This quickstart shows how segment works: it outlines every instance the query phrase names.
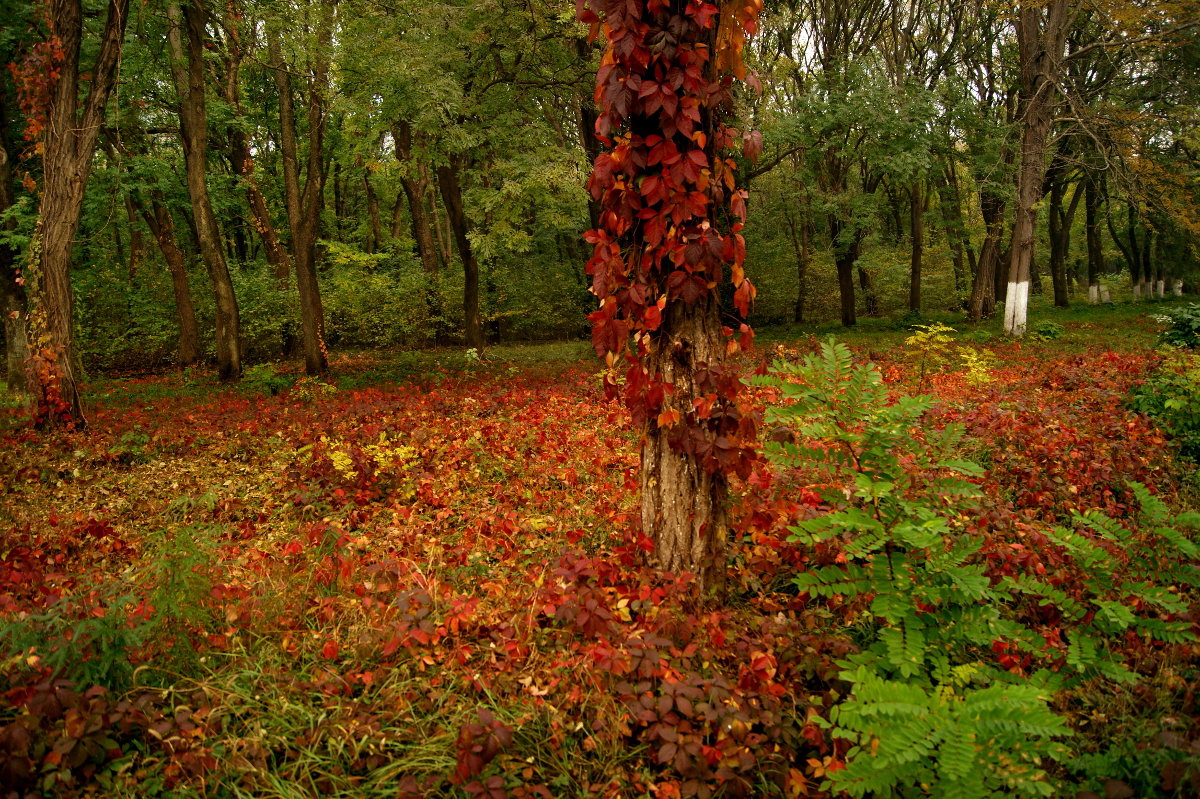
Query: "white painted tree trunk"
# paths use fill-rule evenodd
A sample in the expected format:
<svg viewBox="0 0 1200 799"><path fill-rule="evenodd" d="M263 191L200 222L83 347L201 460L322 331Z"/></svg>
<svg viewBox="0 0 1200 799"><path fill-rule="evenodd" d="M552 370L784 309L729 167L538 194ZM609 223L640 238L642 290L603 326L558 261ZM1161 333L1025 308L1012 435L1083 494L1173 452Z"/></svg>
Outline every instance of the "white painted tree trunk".
<svg viewBox="0 0 1200 799"><path fill-rule="evenodd" d="M1165 280L1159 279L1156 285L1157 295L1160 299L1165 297Z"/></svg>
<svg viewBox="0 0 1200 799"><path fill-rule="evenodd" d="M1132 285L1132 296L1134 301L1140 300L1141 296L1141 287L1140 283L1134 282Z"/></svg>
<svg viewBox="0 0 1200 799"><path fill-rule="evenodd" d="M1173 294L1178 297L1183 295L1183 281L1179 279L1175 279L1173 283Z"/></svg>
<svg viewBox="0 0 1200 799"><path fill-rule="evenodd" d="M1100 303L1100 286L1097 284L1093 284L1088 286L1089 303L1092 305L1096 305Z"/></svg>
<svg viewBox="0 0 1200 799"><path fill-rule="evenodd" d="M1030 284L1027 279L1019 282L1008 282L1005 306L1005 331L1014 336L1022 336L1026 330L1028 303Z"/></svg>
<svg viewBox="0 0 1200 799"><path fill-rule="evenodd" d="M1112 299L1110 289L1105 285L1101 285L1100 290L1101 302L1105 304L1112 304Z"/></svg>

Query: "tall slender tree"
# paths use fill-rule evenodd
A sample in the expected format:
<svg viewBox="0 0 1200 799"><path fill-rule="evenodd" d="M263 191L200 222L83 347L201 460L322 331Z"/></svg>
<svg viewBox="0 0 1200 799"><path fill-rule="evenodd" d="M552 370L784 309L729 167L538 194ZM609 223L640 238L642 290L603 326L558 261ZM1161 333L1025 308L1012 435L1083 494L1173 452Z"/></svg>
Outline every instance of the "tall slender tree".
<svg viewBox="0 0 1200 799"><path fill-rule="evenodd" d="M1065 45L1078 11L1069 0L1050 0L1046 2L1021 2L1017 12L1017 33L1020 69L1020 101L1018 114L1021 128L1021 140L1017 182L1017 198L1009 262L1004 324L1006 332L1015 336L1023 335L1026 329L1032 265L1036 238L1035 231L1038 204L1041 200L1046 168L1046 152L1062 75Z"/></svg>
<svg viewBox="0 0 1200 799"><path fill-rule="evenodd" d="M328 369L324 312L316 266L316 250L326 176L325 138L329 111L330 49L332 44L335 13L334 0L324 0L314 5L307 5L301 14L314 38L305 75L307 150L303 183L300 178L300 152L297 115L292 78L297 68L283 57L282 20L273 20L268 27L269 56L279 99L284 192L291 235L291 245L299 296L306 372L313 375L322 373Z"/></svg>
<svg viewBox="0 0 1200 799"><path fill-rule="evenodd" d="M208 131L204 53L208 15L198 0L189 0L181 11L178 0L172 0L167 5L168 37L172 74L179 101L178 110L186 169L186 176L197 240L214 295L216 311L216 350L219 379L232 382L240 378L242 370L240 314L209 192L207 175Z"/></svg>

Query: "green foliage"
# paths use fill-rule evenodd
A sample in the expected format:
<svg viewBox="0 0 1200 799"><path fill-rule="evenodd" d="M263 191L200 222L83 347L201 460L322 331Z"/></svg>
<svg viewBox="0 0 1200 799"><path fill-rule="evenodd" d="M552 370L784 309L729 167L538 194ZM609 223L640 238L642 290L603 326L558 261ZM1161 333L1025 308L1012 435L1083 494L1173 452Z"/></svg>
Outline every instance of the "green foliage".
<svg viewBox="0 0 1200 799"><path fill-rule="evenodd" d="M832 510L791 527L794 540L811 545L833 545L844 552L845 565L826 566L795 576L796 587L812 595L864 601L875 636L846 665L842 676L853 684L854 695L832 716L836 734L855 742L847 769L832 774L833 785L855 796L932 784L938 796L1049 795L1053 791L1040 762L1061 753L1054 741L1066 728L1046 707L1046 688L1035 681L1017 688L1003 671L980 661L992 640L1020 636L1019 627L1001 614L1005 593L989 582L981 557L981 540L963 533L960 519L974 509L979 490L965 478L981 476L980 467L952 457L962 431L921 429L920 419L933 403L927 396L891 398L877 367L855 365L848 347L831 341L798 364L778 361L764 383L779 388L786 403L767 411L768 422L790 426L798 443L768 444L767 455L779 467L816 469ZM1024 757L1014 760L1015 745L1025 745Z"/></svg>
<svg viewBox="0 0 1200 799"><path fill-rule="evenodd" d="M244 370L241 382L242 386L248 389L260 391L275 396L291 387L294 382L294 378L278 372L273 364L267 363L255 365Z"/></svg>
<svg viewBox="0 0 1200 799"><path fill-rule="evenodd" d="M1172 517L1166 505L1137 482L1128 485L1141 510L1133 523L1123 523L1095 511L1077 516L1075 529L1057 528L1045 534L1051 543L1061 549L1064 561L1076 564L1077 575L1070 585L1055 586L1051 580L1024 575L1004 577L1001 584L1014 598L1022 594L1038 598L1039 604L1055 606L1062 614L1061 625L1070 631L1066 654L1068 686L1099 676L1118 683L1134 683L1139 677L1125 663L1122 651L1128 634L1170 644L1195 641L1191 622L1182 620L1189 608L1185 590L1200 587L1200 570L1195 563L1200 550L1186 531L1200 530L1200 514L1188 513Z"/></svg>
<svg viewBox="0 0 1200 799"><path fill-rule="evenodd" d="M1029 336L1033 341L1043 342L1055 340L1063 336L1066 332L1064 327L1058 323L1046 321L1033 326L1029 332Z"/></svg>
<svg viewBox="0 0 1200 799"><path fill-rule="evenodd" d="M887 680L865 665L842 674L854 684L855 698L833 709L831 716L837 732L854 743L848 754L850 768L833 774L834 784L852 796L895 795L896 786L933 786L932 795L943 797L1053 796L1056 788L1046 779L1042 759L1061 750L1047 742L1066 733L1064 722L1045 705L1048 697L1045 689L1033 684L992 683L980 688L974 685L981 667L967 664L954 669L946 681L933 688L911 681Z"/></svg>
<svg viewBox="0 0 1200 799"><path fill-rule="evenodd" d="M330 246L329 251L330 265L321 275L323 297L327 318L327 337L332 345L378 348L421 345L446 321L433 316L454 302L453 297L442 296L438 282L431 286L410 253L391 252L367 254L346 245Z"/></svg>
<svg viewBox="0 0 1200 799"><path fill-rule="evenodd" d="M193 636L211 630L214 621L209 600L215 533L211 527L197 525L159 531L150 536L153 549L146 568L120 581L102 583L58 600L41 612L0 617L0 657L22 655L33 658L54 673L82 686L101 686L113 691L125 690L135 682L135 664L150 657L154 671L171 679L180 673L188 673L199 664Z"/></svg>
<svg viewBox="0 0 1200 799"><path fill-rule="evenodd" d="M78 603L64 598L41 612L0 617L0 652L5 657L24 655L79 684L104 686L109 689L122 690L132 685L133 673L130 657L147 639L148 629L144 624L129 624L128 614L137 606L136 596L121 590L125 587L113 584L100 587L92 598L92 607L82 613Z"/></svg>
<svg viewBox="0 0 1200 799"><path fill-rule="evenodd" d="M1128 635L1172 644L1194 640L1181 589L1200 586L1195 559L1199 550L1186 532L1200 526L1200 514L1172 517L1164 503L1137 482L1129 487L1142 512L1128 525L1095 512L1077 516L1075 528L1047 531L1044 556L1071 570L1071 581L1030 571L1000 578L987 570L984 536L966 533L964 521L976 515L978 490L968 479L982 475L979 466L954 458L961 431L951 425L939 431L922 422L933 401L926 397L891 397L876 367L855 364L847 347L830 341L800 363L776 362L770 375L758 382L779 389L785 404L767 410L767 422L791 428L793 435L767 445L767 457L780 468L809 470L811 483L828 486L823 497L831 510L791 526L792 540L839 555L832 565L816 566L793 578L799 590L855 609L869 636L858 653L846 658L841 676L852 684L852 695L830 716L835 734L852 742L847 769L830 774L833 786L856 796L925 790L939 796L1050 796L1055 789L1044 767L1067 750L1055 740L1068 734L1067 724L1046 706L1053 689L1096 679L1125 683L1135 680L1122 651ZM993 664L992 652L1013 649L1040 657L1050 645L1025 612L1032 604L1056 609L1066 645L1055 667L1062 674L1040 671L1015 684L1014 675Z"/></svg>
<svg viewBox="0 0 1200 799"><path fill-rule="evenodd" d="M1171 347L1193 349L1200 348L1200 303L1190 303L1185 306L1171 309L1163 314L1154 316L1156 320L1164 323L1168 326L1162 331L1159 337L1159 343Z"/></svg>
<svg viewBox="0 0 1200 799"><path fill-rule="evenodd" d="M904 340L904 344L917 360L919 365L919 386L923 387L927 370L938 369L947 363L953 344L954 328L939 322L928 324L914 324L910 326L914 332Z"/></svg>
<svg viewBox="0 0 1200 799"><path fill-rule="evenodd" d="M1200 462L1200 355L1188 351L1168 355L1161 367L1142 384L1131 392L1129 401L1132 408L1153 418L1176 443L1182 455L1194 462Z"/></svg>
<svg viewBox="0 0 1200 799"><path fill-rule="evenodd" d="M139 427L124 433L120 436L117 444L109 450L110 454L116 458L119 462L127 464L148 462L150 458L149 445L152 438Z"/></svg>

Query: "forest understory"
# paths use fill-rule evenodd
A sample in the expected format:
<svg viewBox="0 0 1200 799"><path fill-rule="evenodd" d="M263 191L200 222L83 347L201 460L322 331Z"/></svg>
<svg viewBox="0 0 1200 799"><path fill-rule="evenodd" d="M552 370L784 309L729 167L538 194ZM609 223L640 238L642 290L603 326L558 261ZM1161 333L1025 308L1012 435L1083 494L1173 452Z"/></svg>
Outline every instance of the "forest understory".
<svg viewBox="0 0 1200 799"><path fill-rule="evenodd" d="M836 376L826 406L842 407L842 388L874 375L895 414L917 393L933 398L901 423L876 425L899 471L884 490L859 473L785 458L796 445L837 448L796 426L766 424L766 456L734 488L727 577L715 595L699 596L690 577L656 570L639 523L636 435L623 408L604 401L596 364L581 343L495 349L485 361L443 353L337 355L329 379L304 378L298 363L257 367L235 388L190 371L90 381L87 432L35 432L19 407L5 409L0 447L0 784L11 797L790 796L955 794L958 758L992 795L1185 797L1200 792L1200 671L1194 530L1198 483L1177 442L1133 406L1139 387L1169 366L1152 345L1161 326L1144 305L1063 316L1057 335L1017 342L978 331L930 338L931 327L852 334L853 368L811 335L771 332L740 363L746 373L811 357L809 372L781 380L817 387L819 373ZM927 580L961 580L966 601L919 600L916 610L952 630L966 625L971 607L998 606L1008 633L984 645L925 633L929 646L868 680L845 662L888 637L874 593L822 583L831 568L861 578L880 557L950 551L964 540L974 550ZM852 510L894 502L907 513L941 522L936 542L899 537L872 553L836 522ZM877 706L922 709L923 728L898 715L856 723L850 693L908 691ZM987 728L988 712L958 713L998 689L1026 716ZM834 421L867 452L879 409ZM951 423L964 428L952 451L931 459L936 440ZM757 408L784 407L780 385L753 388ZM1078 515L1097 511L1116 522L1083 524ZM952 471L976 489L955 493ZM938 666L934 644L958 660Z"/></svg>

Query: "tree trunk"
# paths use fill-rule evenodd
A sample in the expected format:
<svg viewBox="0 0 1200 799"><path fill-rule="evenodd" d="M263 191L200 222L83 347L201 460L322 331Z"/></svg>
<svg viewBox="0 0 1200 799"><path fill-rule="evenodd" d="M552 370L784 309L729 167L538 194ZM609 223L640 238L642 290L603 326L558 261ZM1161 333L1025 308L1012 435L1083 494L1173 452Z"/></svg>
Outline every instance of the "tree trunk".
<svg viewBox="0 0 1200 799"><path fill-rule="evenodd" d="M785 210L785 216L788 226L789 235L793 248L796 260L797 274L797 291L793 309L793 323L798 324L803 324L807 290L806 285L807 273L811 260L811 249L812 227L811 220L806 216L798 225L794 214L789 210Z"/></svg>
<svg viewBox="0 0 1200 799"><path fill-rule="evenodd" d="M974 275L976 268L976 259L962 220L961 195L954 170L953 161L949 161L944 165L941 184L944 191L940 193L940 209L949 245L951 249L955 290L961 295L965 291L967 274ZM970 264L965 263L968 256Z"/></svg>
<svg viewBox="0 0 1200 799"><path fill-rule="evenodd" d="M184 254L178 244L173 218L160 191L155 188L150 208L139 202L134 202L155 239L171 276L179 332L178 343L178 363L185 367L194 364L199 358L198 331Z"/></svg>
<svg viewBox="0 0 1200 799"><path fill-rule="evenodd" d="M1049 169L1046 181L1049 189L1048 226L1048 237L1050 245L1050 268L1053 284L1055 307L1069 307L1069 290L1066 263L1069 256L1070 242L1070 231L1083 189L1083 181L1077 183L1069 204L1064 206L1068 179L1066 162L1057 154Z"/></svg>
<svg viewBox="0 0 1200 799"><path fill-rule="evenodd" d="M859 285L864 297L864 312L867 317L877 316L880 312L878 299L873 280L869 272L861 266L857 266L857 272L859 280ZM856 266L861 254L861 236L856 236L852 249L852 255Z"/></svg>
<svg viewBox="0 0 1200 799"><path fill-rule="evenodd" d="M1148 227L1144 231L1142 243L1141 266L1141 277L1142 295L1148 299L1152 299L1154 295L1154 282L1152 252L1153 231Z"/></svg>
<svg viewBox="0 0 1200 799"><path fill-rule="evenodd" d="M320 5L316 49L311 76L308 80L308 155L303 189L300 184L297 124L290 72L283 62L279 30L273 27L268 30L269 55L280 105L281 147L283 158L284 185L300 306L306 372L311 375L323 374L328 368L323 309L316 269L316 247L325 179L324 140L328 111L326 94L329 80L329 50L332 38L333 6L329 1Z"/></svg>
<svg viewBox="0 0 1200 799"><path fill-rule="evenodd" d="M451 156L447 164L438 166L436 170L441 196L445 205L464 271L464 327L466 346L482 353L484 345L479 307L479 268L468 237L468 224L464 210L459 176L460 164L458 156Z"/></svg>
<svg viewBox="0 0 1200 799"><path fill-rule="evenodd" d="M137 215L133 207L132 199L126 194L125 203L127 222L130 233L130 247L128 267L128 272L130 279L135 276L141 263L145 257L146 249L141 229L137 226Z"/></svg>
<svg viewBox="0 0 1200 799"><path fill-rule="evenodd" d="M110 0L97 58L90 72L89 89L80 114L79 103L80 52L84 30L81 0L49 0L48 13L63 54L59 76L49 96L48 120L43 139L43 184L40 192L32 269L25 276L32 289L29 338L34 347L31 363L36 404L35 421L39 426L81 427L86 424L78 392L72 323L71 252L80 219L86 182L92 165L96 142L119 62L128 15L129 0Z"/></svg>
<svg viewBox="0 0 1200 799"><path fill-rule="evenodd" d="M409 208L411 232L424 273L431 278L438 273L438 257L427 205L427 197L430 189L428 175L413 157L411 125L403 119L392 128L397 160L401 166L401 185Z"/></svg>
<svg viewBox="0 0 1200 799"><path fill-rule="evenodd" d="M601 152L601 144L596 135L596 124L599 116L596 110L591 91L581 91L578 98L578 112L580 144L585 154L590 169ZM588 191L587 198L590 228L597 230L600 226L599 218L601 205L599 200L595 198ZM589 61L591 46L584 38L575 38L576 55L584 65Z"/></svg>
<svg viewBox="0 0 1200 799"><path fill-rule="evenodd" d="M835 214L830 214L830 233L833 244L836 270L838 279L842 325L848 327L856 325L856 310L854 276L854 268L857 257L856 247L853 242L840 242L844 226Z"/></svg>
<svg viewBox="0 0 1200 799"><path fill-rule="evenodd" d="M254 226L263 245L263 253L277 280L283 282L287 280L291 270L290 258L280 239L272 222L268 206L254 175L254 161L245 135L238 130L230 128L229 137L229 147L231 160L235 171L240 177L246 192L247 204L252 216Z"/></svg>
<svg viewBox="0 0 1200 799"><path fill-rule="evenodd" d="M691 570L702 586L717 587L723 578L728 522L726 504L728 489L724 475L703 469L699 455L671 443L677 436L672 427L661 427L651 418L645 423L641 454L642 528L654 541L655 553L662 568L671 571ZM709 389L696 385L695 376L723 360L725 340L722 334L718 296L713 291L690 305L680 301L671 302L664 311L661 333L655 337L654 351L647 366L652 376L674 387L664 400L664 410L674 409L683 417L695 411L695 400L703 399Z"/></svg>
<svg viewBox="0 0 1200 799"><path fill-rule="evenodd" d="M1001 257L1000 246L1003 234L1005 203L1001 197L992 192L981 190L980 195L981 214L985 225L985 236L975 270L969 314L970 319L975 322L991 317L995 310L997 277L1000 271Z"/></svg>
<svg viewBox="0 0 1200 799"><path fill-rule="evenodd" d="M191 0L181 13L178 1L168 5L169 30L168 39L171 51L171 68L180 101L179 113L188 187L199 250L213 288L216 310L216 345L219 379L225 382L239 380L242 370L242 361L239 311L206 181L207 119L205 92L204 42L206 13Z"/></svg>
<svg viewBox="0 0 1200 799"><path fill-rule="evenodd" d="M439 213L435 205L432 210L432 216L437 237L439 260L443 267L448 269L452 263L452 234L450 227L448 210L443 213Z"/></svg>
<svg viewBox="0 0 1200 799"><path fill-rule="evenodd" d="M382 232L378 197L370 181L370 172L368 171L363 174L362 180L364 190L367 200L368 215L370 224L370 232L367 244L367 252L373 254L379 250L382 240Z"/></svg>
<svg viewBox="0 0 1200 799"><path fill-rule="evenodd" d="M6 248L2 248L0 254L0 274L0 314L3 318L6 348L6 383L8 390L17 393L24 393L27 389L25 366L29 356L28 341L26 326L27 320L27 305L23 289L11 279Z"/></svg>
<svg viewBox="0 0 1200 799"><path fill-rule="evenodd" d="M1101 199L1100 191L1094 178L1089 175L1085 180L1085 233L1087 248L1087 276L1089 303L1094 305L1100 303L1100 276L1104 268L1102 242L1098 221Z"/></svg>
<svg viewBox="0 0 1200 799"><path fill-rule="evenodd" d="M921 278L923 263L924 231L924 213L926 197L919 182L910 186L910 227L911 239L910 280L908 306L910 311L919 313L921 309Z"/></svg>
<svg viewBox="0 0 1200 799"><path fill-rule="evenodd" d="M1036 205L1040 201L1045 172L1045 155L1064 47L1071 20L1068 0L1050 0L1043 6L1020 5L1018 16L1018 44L1020 56L1020 91L1021 148L1017 180L1017 196L1009 264L1005 308L1005 331L1011 335L1020 336L1025 333L1035 239Z"/></svg>
<svg viewBox="0 0 1200 799"><path fill-rule="evenodd" d="M244 55L241 36L241 21L235 11L234 3L226 5L225 28L228 34L225 56L225 80L220 84L223 97L232 110L235 122L226 128L230 161L234 172L241 178L254 226L259 235L267 261L279 282L286 282L291 268L289 256L280 241L274 226L264 197L254 175L255 164L247 136L238 122L244 117L241 101L240 82L240 67Z"/></svg>

